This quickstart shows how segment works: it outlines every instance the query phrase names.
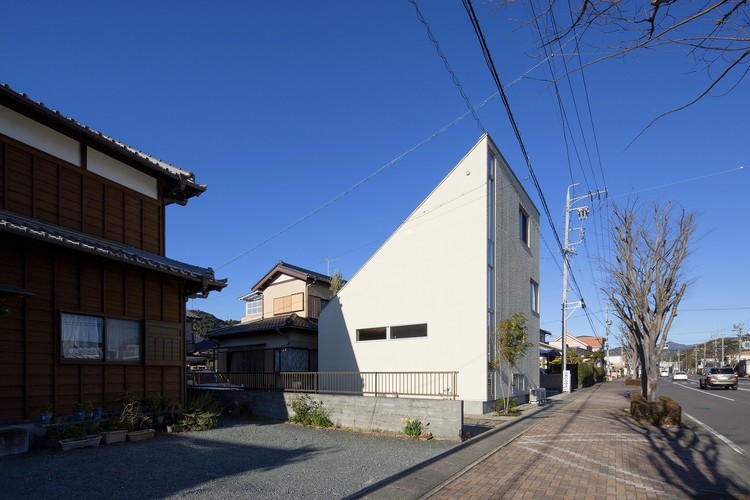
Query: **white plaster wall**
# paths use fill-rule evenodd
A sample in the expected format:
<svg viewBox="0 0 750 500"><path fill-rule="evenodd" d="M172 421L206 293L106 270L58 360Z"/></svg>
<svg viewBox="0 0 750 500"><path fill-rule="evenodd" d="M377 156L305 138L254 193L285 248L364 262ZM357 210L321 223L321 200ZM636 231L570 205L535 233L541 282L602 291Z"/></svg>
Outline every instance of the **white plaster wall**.
<svg viewBox="0 0 750 500"><path fill-rule="evenodd" d="M0 106L0 133L61 159L75 166L81 167L80 150L80 143L35 121L4 107Z"/></svg>
<svg viewBox="0 0 750 500"><path fill-rule="evenodd" d="M483 138L478 143L356 274L322 312L319 325L319 371L459 371L458 389L461 400L486 400L487 384L486 212L487 202L486 173L487 139ZM357 342L356 329L414 324L427 323L428 335L423 338Z"/></svg>
<svg viewBox="0 0 750 500"><path fill-rule="evenodd" d="M87 169L96 174L130 188L140 193L158 200L158 189L157 179L133 168L106 155L92 148L87 148Z"/></svg>

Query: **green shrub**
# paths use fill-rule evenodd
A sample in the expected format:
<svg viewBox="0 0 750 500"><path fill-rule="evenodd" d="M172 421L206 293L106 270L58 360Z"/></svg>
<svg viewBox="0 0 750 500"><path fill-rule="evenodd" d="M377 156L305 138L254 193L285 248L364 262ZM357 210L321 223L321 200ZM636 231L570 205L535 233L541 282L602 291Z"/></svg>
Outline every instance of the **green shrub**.
<svg viewBox="0 0 750 500"><path fill-rule="evenodd" d="M403 432L407 435L413 437L419 437L422 433L423 428L423 424L421 420L416 418L402 418Z"/></svg>
<svg viewBox="0 0 750 500"><path fill-rule="evenodd" d="M323 403L312 399L309 395L304 394L294 397L290 405L295 414L288 419L292 422L307 425L312 425L318 427L330 427L334 425L330 418L330 410L323 408Z"/></svg>
<svg viewBox="0 0 750 500"><path fill-rule="evenodd" d="M179 421L178 430L191 431L199 431L212 429L217 427L219 419L222 414L223 409L222 405L207 392L200 391L198 394L192 395L188 398L185 410L182 415Z"/></svg>
<svg viewBox="0 0 750 500"><path fill-rule="evenodd" d="M630 409L631 417L640 423L651 425L664 426L668 427L679 426L681 423L681 406L676 402L665 396L661 396L658 402L649 402L641 393L632 393L630 399Z"/></svg>
<svg viewBox="0 0 750 500"><path fill-rule="evenodd" d="M520 414L520 411L518 410L516 400L512 398L502 398L494 401L490 406L497 416L515 416ZM506 410L506 401L507 403L507 413Z"/></svg>

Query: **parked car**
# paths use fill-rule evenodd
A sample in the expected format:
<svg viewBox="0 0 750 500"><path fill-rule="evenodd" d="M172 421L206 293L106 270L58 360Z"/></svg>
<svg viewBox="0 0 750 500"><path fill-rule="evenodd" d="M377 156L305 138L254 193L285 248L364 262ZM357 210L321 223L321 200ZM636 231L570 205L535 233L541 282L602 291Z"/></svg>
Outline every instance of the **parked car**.
<svg viewBox="0 0 750 500"><path fill-rule="evenodd" d="M683 380L687 381L688 380L688 376L686 372L684 371L677 371L673 373L673 375L672 380L675 381L679 380Z"/></svg>
<svg viewBox="0 0 750 500"><path fill-rule="evenodd" d="M723 387L727 389L731 388L731 389L736 390L738 385L738 379L732 368L728 367L711 367L706 369L699 379L699 382L701 389L706 389L714 387Z"/></svg>
<svg viewBox="0 0 750 500"><path fill-rule="evenodd" d="M748 373L749 364L748 360L740 360L736 366L735 364L734 370L735 374L739 377L746 377L750 376L750 373Z"/></svg>
<svg viewBox="0 0 750 500"><path fill-rule="evenodd" d="M189 370L186 374L186 384L188 389L205 389L225 391L240 391L244 390L244 386L230 383L225 376L212 370Z"/></svg>

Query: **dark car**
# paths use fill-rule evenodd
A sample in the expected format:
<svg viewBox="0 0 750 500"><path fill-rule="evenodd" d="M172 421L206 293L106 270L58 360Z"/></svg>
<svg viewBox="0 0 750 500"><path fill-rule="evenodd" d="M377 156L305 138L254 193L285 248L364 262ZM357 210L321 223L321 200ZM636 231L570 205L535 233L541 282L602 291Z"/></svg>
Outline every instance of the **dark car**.
<svg viewBox="0 0 750 500"><path fill-rule="evenodd" d="M188 389L206 389L224 391L240 391L244 390L244 386L230 383L225 376L212 370L189 370L186 375L186 384Z"/></svg>
<svg viewBox="0 0 750 500"><path fill-rule="evenodd" d="M743 359L738 362L734 369L735 373L740 377L745 377L750 376L750 373L748 373L748 363L749 365L748 360Z"/></svg>
<svg viewBox="0 0 750 500"><path fill-rule="evenodd" d="M699 382L701 389L706 389L714 387L723 387L727 389L731 388L731 389L736 390L738 386L738 379L732 368L728 367L711 367L706 369L699 379Z"/></svg>

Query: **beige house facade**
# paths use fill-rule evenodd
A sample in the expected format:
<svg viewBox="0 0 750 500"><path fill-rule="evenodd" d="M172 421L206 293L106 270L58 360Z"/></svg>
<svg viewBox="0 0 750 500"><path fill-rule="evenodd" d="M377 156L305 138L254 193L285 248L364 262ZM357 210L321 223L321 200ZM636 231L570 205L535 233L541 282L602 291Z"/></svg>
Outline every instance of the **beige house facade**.
<svg viewBox="0 0 750 500"><path fill-rule="evenodd" d="M490 368L496 358L496 324L516 312L522 312L528 321L528 339L532 346L512 370L512 396L522 399L539 385L539 212L489 136L485 134L430 194L347 283L320 314L319 355L320 371L400 372L454 371L458 373L458 393L468 413L485 412L494 400L501 398L508 381L503 379L506 370L502 360L498 368Z"/></svg>
<svg viewBox="0 0 750 500"><path fill-rule="evenodd" d="M318 370L318 318L322 309L329 301L331 297L329 276L280 261L253 286L250 292L238 298L245 302L245 312L239 324L208 332L205 337L217 342L217 367L221 372L240 373L305 372Z"/></svg>

